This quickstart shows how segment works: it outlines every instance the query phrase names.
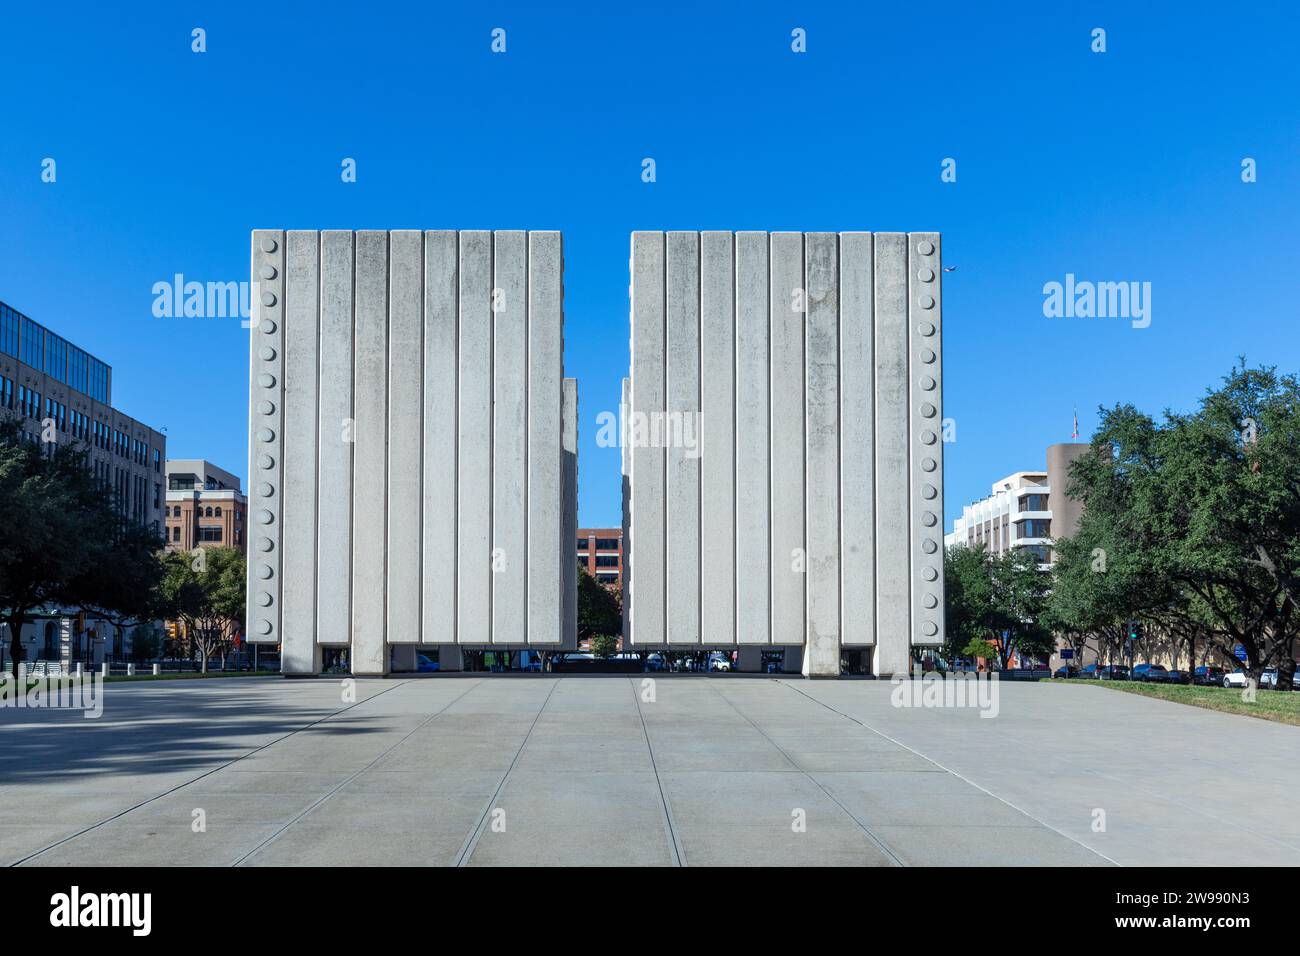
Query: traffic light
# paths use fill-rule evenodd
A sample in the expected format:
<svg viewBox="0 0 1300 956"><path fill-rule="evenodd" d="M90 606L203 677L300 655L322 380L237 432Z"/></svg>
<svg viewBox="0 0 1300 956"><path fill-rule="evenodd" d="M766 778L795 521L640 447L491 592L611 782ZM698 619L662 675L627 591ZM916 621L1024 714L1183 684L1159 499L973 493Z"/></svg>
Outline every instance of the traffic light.
<svg viewBox="0 0 1300 956"><path fill-rule="evenodd" d="M1131 621L1129 625L1129 640L1135 642L1140 639L1141 631L1141 624L1137 621Z"/></svg>

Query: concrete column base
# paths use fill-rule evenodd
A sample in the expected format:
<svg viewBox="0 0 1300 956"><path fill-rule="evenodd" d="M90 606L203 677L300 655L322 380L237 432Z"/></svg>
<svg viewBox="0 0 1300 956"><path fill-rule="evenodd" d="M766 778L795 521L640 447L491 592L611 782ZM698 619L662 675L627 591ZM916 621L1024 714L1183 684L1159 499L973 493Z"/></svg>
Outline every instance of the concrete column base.
<svg viewBox="0 0 1300 956"><path fill-rule="evenodd" d="M463 650L458 644L444 644L439 646L439 672L458 672L464 670Z"/></svg>
<svg viewBox="0 0 1300 956"><path fill-rule="evenodd" d="M323 648L313 640L303 648L300 641L287 641L282 645L281 660L281 673L285 676L305 677L318 676L322 668Z"/></svg>

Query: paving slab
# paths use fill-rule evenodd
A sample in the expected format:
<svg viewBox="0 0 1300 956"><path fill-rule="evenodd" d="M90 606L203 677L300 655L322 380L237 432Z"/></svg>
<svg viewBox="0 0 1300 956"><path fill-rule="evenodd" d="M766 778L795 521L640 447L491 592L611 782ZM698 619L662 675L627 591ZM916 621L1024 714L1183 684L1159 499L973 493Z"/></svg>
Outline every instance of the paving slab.
<svg viewBox="0 0 1300 956"><path fill-rule="evenodd" d="M1003 684L995 720L969 710L894 707L889 683L740 676L657 676L653 702L641 699L641 676L446 677L358 680L350 699L339 680L234 679L106 686L104 717L85 721L78 712L0 710L0 732L17 757L0 764L0 862L36 865L901 865L1072 865L1300 862L1300 824L1292 811L1300 773L1277 755L1297 752L1300 729L1087 687ZM194 810L203 810L207 830L194 833ZM1097 809L1105 811L1105 830L1092 829Z"/></svg>

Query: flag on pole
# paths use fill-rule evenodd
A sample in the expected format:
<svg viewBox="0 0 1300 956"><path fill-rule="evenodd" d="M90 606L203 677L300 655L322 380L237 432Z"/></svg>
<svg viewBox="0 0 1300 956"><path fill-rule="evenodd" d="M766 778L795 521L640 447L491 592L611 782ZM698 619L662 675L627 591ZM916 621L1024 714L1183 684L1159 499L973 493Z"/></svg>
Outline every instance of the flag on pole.
<svg viewBox="0 0 1300 956"><path fill-rule="evenodd" d="M1077 414L1077 408L1074 412L1073 423L1073 428L1072 439L1076 441L1079 437L1079 430Z"/></svg>

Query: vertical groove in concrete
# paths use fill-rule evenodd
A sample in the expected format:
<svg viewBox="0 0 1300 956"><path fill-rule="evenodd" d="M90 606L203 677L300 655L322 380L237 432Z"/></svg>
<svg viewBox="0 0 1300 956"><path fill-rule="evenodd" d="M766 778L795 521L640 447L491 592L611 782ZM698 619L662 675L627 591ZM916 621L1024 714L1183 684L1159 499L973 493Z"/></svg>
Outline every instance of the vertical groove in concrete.
<svg viewBox="0 0 1300 956"><path fill-rule="evenodd" d="M736 548L735 565L736 639L739 644L768 644L771 640L770 475L769 305L768 301L769 255L767 234L760 232L738 232L735 237L735 304L736 368L735 449Z"/></svg>
<svg viewBox="0 0 1300 956"><path fill-rule="evenodd" d="M570 495L576 496L576 434L572 453L575 459L572 490L567 486L566 463L570 450L567 443L567 423L563 414L562 241L559 232L535 232L528 234L528 257L527 508L527 642L545 645L564 641L569 605L569 579L576 585L576 573L562 557L572 550L568 529ZM576 538L576 514L572 536Z"/></svg>
<svg viewBox="0 0 1300 956"><path fill-rule="evenodd" d="M492 400L491 349L492 235L484 231L467 231L460 233L460 266L458 385L459 425L458 429L457 576L457 627L459 643L485 644L491 641L491 404Z"/></svg>
<svg viewBox="0 0 1300 956"><path fill-rule="evenodd" d="M256 230L252 236L252 271L260 301L254 304L256 319L249 330L250 368L248 527L245 532L252 538L246 592L247 637L254 642L275 643L281 641L282 563L283 442L284 314L284 233L276 230Z"/></svg>
<svg viewBox="0 0 1300 956"><path fill-rule="evenodd" d="M730 232L702 232L700 239L700 366L701 420L700 443L700 505L701 639L707 643L736 643L735 576L735 422L736 408L735 375L736 366L733 243Z"/></svg>
<svg viewBox="0 0 1300 956"><path fill-rule="evenodd" d="M317 483L318 521L317 556L318 580L317 613L317 643L343 646L350 642L351 600L351 534L353 395L353 233L333 230L321 233L321 261L319 381L329 385L320 392Z"/></svg>
<svg viewBox="0 0 1300 956"><path fill-rule="evenodd" d="M838 237L833 233L809 233L805 238L805 289L807 307L805 325L805 470L806 520L806 644L801 664L806 676L838 677L840 672L840 566L839 487L840 471L839 440L839 258Z"/></svg>
<svg viewBox="0 0 1300 956"><path fill-rule="evenodd" d="M352 628L351 668L355 674L375 675L388 673L389 657L385 635L386 556L388 547L386 532L388 278L388 234L382 231L361 231L356 234L355 276L353 505L352 528Z"/></svg>
<svg viewBox="0 0 1300 956"><path fill-rule="evenodd" d="M698 234L693 232L669 232L666 237L665 263L666 367L665 419L660 430L666 465L665 518L666 625L669 644L698 644L700 640L700 463L693 447L698 443L700 371L699 260Z"/></svg>
<svg viewBox="0 0 1300 956"><path fill-rule="evenodd" d="M877 635L873 671L880 676L909 672L910 584L908 429L908 321L907 236L896 233L877 233L875 243L875 334L876 386L875 390L876 598Z"/></svg>
<svg viewBox="0 0 1300 956"><path fill-rule="evenodd" d="M388 643L417 643L421 633L422 550L420 517L422 509L421 449L422 445L423 285L423 236L419 231L405 230L390 233L387 436L388 462L387 476L386 631Z"/></svg>
<svg viewBox="0 0 1300 956"><path fill-rule="evenodd" d="M804 398L805 394L804 331L807 291L804 287L803 238L801 233L772 233L771 240L770 305L770 349L771 556L771 639L774 644L801 645L805 638L807 564L804 486Z"/></svg>
<svg viewBox="0 0 1300 956"><path fill-rule="evenodd" d="M632 236L631 275L632 331L631 408L628 439L631 450L632 491L631 514L631 541L633 564L648 571L634 585L630 641L635 644L663 644L666 638L665 579L665 450L652 444L656 423L661 423L665 406L665 368L664 235L658 232L634 232Z"/></svg>
<svg viewBox="0 0 1300 956"><path fill-rule="evenodd" d="M938 646L944 640L942 357L941 248L938 233L910 233L908 239L909 271L910 414L911 526L912 624L911 643L918 646Z"/></svg>
<svg viewBox="0 0 1300 956"><path fill-rule="evenodd" d="M493 331L492 342L492 575L492 641L503 644L520 644L526 642L527 524L528 424L527 413L529 297L528 283L527 236L523 231L497 231L494 235Z"/></svg>
<svg viewBox="0 0 1300 956"><path fill-rule="evenodd" d="M282 563L284 631L281 644L281 671L290 674L313 674L319 672L321 651L316 639L317 579L317 485L319 382L319 234L313 231L289 231L286 236L284 335L285 367L283 484L296 491L283 500L283 546ZM248 527L250 553L266 553L255 522ZM250 483L262 469L250 471Z"/></svg>
<svg viewBox="0 0 1300 956"><path fill-rule="evenodd" d="M563 476L561 496L563 515L562 539L564 546L557 554L556 560L562 561L563 572L557 581L542 582L544 602L550 602L556 585L563 587L563 599L560 603L563 616L560 632L560 649L573 650L577 648L577 563L570 548L576 537L578 521L577 513L578 460L578 384L576 378L562 378L561 424L563 461ZM550 561L545 561L539 566L544 569L550 567ZM548 609L545 620L549 620L550 614ZM547 640L541 640L537 643L546 644Z"/></svg>
<svg viewBox="0 0 1300 956"><path fill-rule="evenodd" d="M841 639L844 646L861 646L875 643L875 574L876 556L874 502L874 393L873 236L868 232L840 234L840 418L840 483Z"/></svg>
<svg viewBox="0 0 1300 956"><path fill-rule="evenodd" d="M457 468L458 403L457 396L459 255L457 234L450 230L426 232L424 243L424 326L422 472L422 550L421 573L422 601L421 642L433 644L454 644L457 640L456 625L457 603L456 571L457 553L456 503L458 499Z"/></svg>

